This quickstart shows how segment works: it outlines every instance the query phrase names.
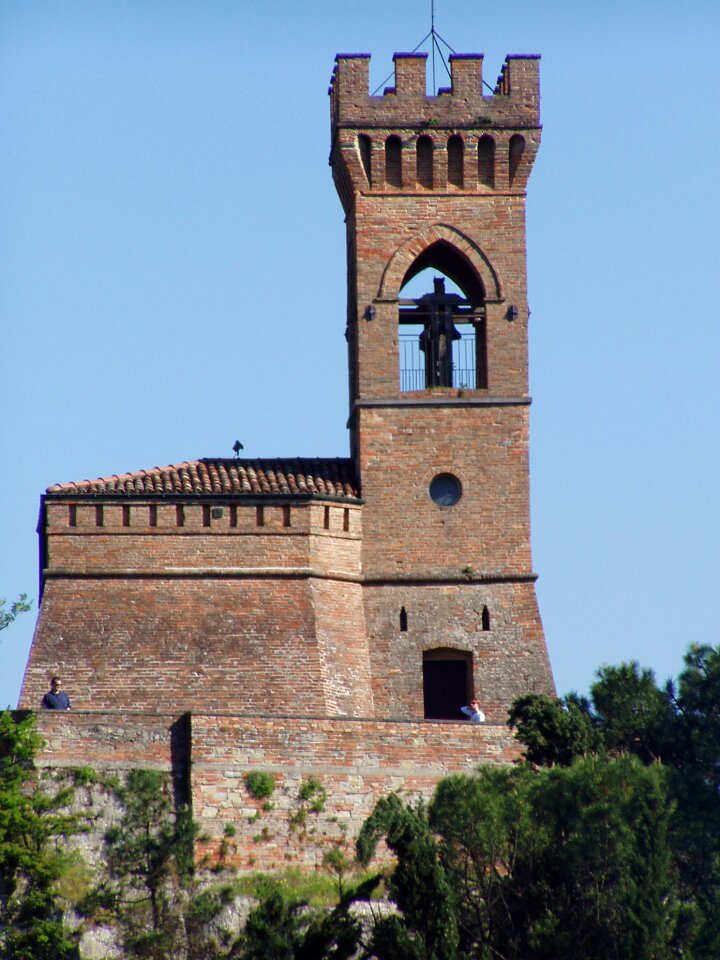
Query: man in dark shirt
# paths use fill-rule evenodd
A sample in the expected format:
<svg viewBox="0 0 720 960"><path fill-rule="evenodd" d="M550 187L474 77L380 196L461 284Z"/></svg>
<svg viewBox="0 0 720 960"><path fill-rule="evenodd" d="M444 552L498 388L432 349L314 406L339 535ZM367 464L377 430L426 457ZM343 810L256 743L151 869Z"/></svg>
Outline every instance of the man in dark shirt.
<svg viewBox="0 0 720 960"><path fill-rule="evenodd" d="M51 678L51 689L44 695L41 705L42 709L55 710L69 710L71 705L68 695L62 689L62 680L58 675Z"/></svg>

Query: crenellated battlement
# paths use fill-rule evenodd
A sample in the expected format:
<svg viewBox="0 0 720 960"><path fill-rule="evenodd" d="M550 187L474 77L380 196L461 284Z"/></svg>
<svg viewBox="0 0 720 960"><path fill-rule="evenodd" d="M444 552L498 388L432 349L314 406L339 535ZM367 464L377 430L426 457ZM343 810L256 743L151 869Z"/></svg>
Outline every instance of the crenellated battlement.
<svg viewBox="0 0 720 960"><path fill-rule="evenodd" d="M370 96L369 91L369 54L337 54L329 89L333 130L345 127L392 127L411 128L425 124L462 129L495 126L502 128L531 128L539 126L539 55L510 55L506 58L492 95L484 95L482 75L483 54L454 54L450 56L451 87L439 89L436 96L426 96L426 53L396 53L394 57L395 71L395 85L386 88L382 96Z"/></svg>
<svg viewBox="0 0 720 960"><path fill-rule="evenodd" d="M387 87L381 97L369 95L369 54L338 54L330 86L332 131L331 163L336 186L346 212L351 209L357 194L418 193L483 195L495 193L524 194L540 140L539 107L539 56L507 56L492 95L483 95L483 54L455 54L450 57L451 87L439 89L436 96L426 96L426 54L395 53L395 86Z"/></svg>

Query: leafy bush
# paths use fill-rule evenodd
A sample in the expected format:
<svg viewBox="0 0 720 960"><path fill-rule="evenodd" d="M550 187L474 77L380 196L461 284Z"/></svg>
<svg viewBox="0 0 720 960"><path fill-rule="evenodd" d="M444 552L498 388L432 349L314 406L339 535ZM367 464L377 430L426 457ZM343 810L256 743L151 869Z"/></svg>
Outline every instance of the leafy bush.
<svg viewBox="0 0 720 960"><path fill-rule="evenodd" d="M262 771L249 771L244 777L246 788L251 795L256 799L262 799L271 796L275 789L276 783L274 775L270 773Z"/></svg>
<svg viewBox="0 0 720 960"><path fill-rule="evenodd" d="M308 802L312 811L318 813L324 810L327 797L327 791L322 784L317 778L311 776L303 780L298 792L298 798L303 802Z"/></svg>

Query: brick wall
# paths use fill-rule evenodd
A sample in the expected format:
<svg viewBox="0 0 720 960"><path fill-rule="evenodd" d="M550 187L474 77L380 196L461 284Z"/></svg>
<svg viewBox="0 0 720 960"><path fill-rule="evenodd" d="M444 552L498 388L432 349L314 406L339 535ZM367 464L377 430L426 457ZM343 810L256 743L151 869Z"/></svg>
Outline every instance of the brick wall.
<svg viewBox="0 0 720 960"><path fill-rule="evenodd" d="M199 846L199 855L217 859L224 845L226 860L242 870L277 869L294 864L309 866L321 864L324 852L336 845L351 854L359 828L380 797L397 790L409 800L430 796L438 780L451 773L469 773L481 762L508 762L518 754L505 726L462 723L356 721L324 718L304 719L193 716L193 810L208 840ZM248 791L244 776L250 771L268 771L276 778L276 789L269 799L273 809L264 809L267 800L255 800ZM328 794L322 809L312 810L312 799L304 803L299 796L303 783L313 777ZM222 843L226 825L233 826L235 835Z"/></svg>
<svg viewBox="0 0 720 960"><path fill-rule="evenodd" d="M418 578L440 576L459 578L468 564L477 575L526 575L531 572L528 477L527 406L470 407L372 408L362 411L360 457L363 495L366 501L363 511L363 572L366 578L413 576ZM429 484L435 475L447 472L457 477L462 486L462 497L453 507L438 507L429 496Z"/></svg>
<svg viewBox="0 0 720 960"><path fill-rule="evenodd" d="M379 797L398 790L408 801L430 797L438 780L452 773L470 773L481 762L506 763L517 757L517 748L505 725L427 722L399 722L282 716L260 716L139 714L128 711L38 712L38 729L46 744L37 759L39 767L61 768L90 766L109 775L141 767L167 771L173 775L178 802L190 802L204 839L197 846L197 858L216 862L221 859L243 871L281 869L289 865L312 867L321 865L324 852L338 846L352 856L357 833ZM256 800L247 788L246 774L261 771L272 774L276 783L271 797ZM320 787L308 800L301 800L301 788L311 779ZM106 827L101 821L96 828L102 833Z"/></svg>
<svg viewBox="0 0 720 960"><path fill-rule="evenodd" d="M529 691L552 693L554 688L533 582L471 582L418 584L412 582L379 584L365 587L366 618L371 655L376 715L423 718L423 653L439 647L468 652L472 655L472 690L490 721L504 724L510 704L518 696ZM407 630L400 630L400 610L405 610ZM487 609L487 629L484 629L483 608Z"/></svg>
<svg viewBox="0 0 720 960"><path fill-rule="evenodd" d="M131 504L130 526L123 526L123 504L50 503L47 511L46 586L19 705L36 707L53 673L62 673L75 708L161 711L224 710L264 711L271 703L292 700L288 712L322 712L361 715L373 709L363 611L359 592L360 534L359 507L315 504L285 507L273 504L263 506L263 526L258 525L257 505L236 506L236 526L230 526L230 511L225 511L224 522L204 527L205 504L183 503L183 527L176 527L177 504L157 504L154 527L149 525L150 504ZM102 510L102 526L97 525L98 509Z"/></svg>
<svg viewBox="0 0 720 960"><path fill-rule="evenodd" d="M77 767L90 766L100 770L126 770L143 767L171 771L176 767L179 775L185 775L189 746L189 727L177 713L166 713L150 716L127 710L119 710L99 712L74 710L68 711L39 711L35 714L38 732L45 744L38 759L41 766L64 767Z"/></svg>
<svg viewBox="0 0 720 960"><path fill-rule="evenodd" d="M400 397L397 301L406 272L419 254L438 239L456 248L477 275L485 291L487 316L488 388L482 391L464 390L464 396L525 397L527 393L527 303L525 245L525 195L497 194L478 196L433 193L422 197L411 191L406 196L358 194L347 224L355 257L349 268L353 275L354 295L349 307L351 359L356 375L356 388L350 400ZM517 316L511 323L505 318L510 305L517 307ZM368 305L373 305L375 312L373 321L363 319Z"/></svg>

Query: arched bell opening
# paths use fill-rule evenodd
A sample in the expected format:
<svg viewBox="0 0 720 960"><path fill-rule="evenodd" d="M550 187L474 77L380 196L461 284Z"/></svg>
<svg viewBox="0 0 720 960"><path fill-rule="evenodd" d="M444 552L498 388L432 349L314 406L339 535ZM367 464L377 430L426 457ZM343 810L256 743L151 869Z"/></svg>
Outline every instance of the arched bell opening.
<svg viewBox="0 0 720 960"><path fill-rule="evenodd" d="M442 387L461 389L482 389L488 386L485 293L482 282L472 265L463 254L443 240L434 243L416 258L404 275L399 302L400 387L403 392L417 391Z"/></svg>
<svg viewBox="0 0 720 960"><path fill-rule="evenodd" d="M472 656L470 652L447 648L436 648L423 653L423 711L425 719L463 720L461 707L472 699Z"/></svg>

